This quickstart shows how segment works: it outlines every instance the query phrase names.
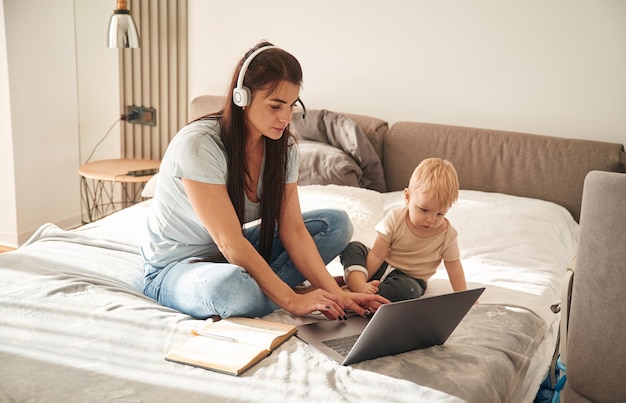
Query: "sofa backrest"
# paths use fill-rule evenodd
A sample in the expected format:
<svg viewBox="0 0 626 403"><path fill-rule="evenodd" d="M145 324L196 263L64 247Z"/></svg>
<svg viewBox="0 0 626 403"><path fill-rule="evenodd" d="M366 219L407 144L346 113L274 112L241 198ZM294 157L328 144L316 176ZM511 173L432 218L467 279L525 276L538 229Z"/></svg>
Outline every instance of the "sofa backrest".
<svg viewBox="0 0 626 403"><path fill-rule="evenodd" d="M452 162L457 170L461 189L496 192L550 201L563 206L578 220L584 179L588 172L594 170L624 172L626 161L623 145L596 141L562 138L521 133L414 122L396 122L389 130L385 137L383 148L383 167L388 191L399 190L406 187L412 171L424 158L435 157L443 158Z"/></svg>
<svg viewBox="0 0 626 403"><path fill-rule="evenodd" d="M202 96L195 97L190 103L188 115L188 121L192 121L211 113L217 112L223 109L225 100L225 96L213 95L200 95Z"/></svg>
<svg viewBox="0 0 626 403"><path fill-rule="evenodd" d="M397 122L390 127L386 121L366 115L342 113L357 123L367 136L382 161L387 191L401 190L405 187L414 168L425 158L438 157L450 160L457 168L461 189L496 192L550 201L565 207L575 219L579 219L584 179L588 172L594 170L616 172L626 172L626 155L622 144L546 136L523 133L416 122ZM212 112L222 109L225 97L216 95L202 95L192 99L189 110L189 121L193 120Z"/></svg>

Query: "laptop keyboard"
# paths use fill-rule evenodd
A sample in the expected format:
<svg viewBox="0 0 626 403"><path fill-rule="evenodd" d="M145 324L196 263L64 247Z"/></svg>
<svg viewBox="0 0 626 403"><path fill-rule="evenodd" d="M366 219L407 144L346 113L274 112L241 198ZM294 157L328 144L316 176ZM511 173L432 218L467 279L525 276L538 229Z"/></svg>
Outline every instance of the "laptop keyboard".
<svg viewBox="0 0 626 403"><path fill-rule="evenodd" d="M357 334L353 335L347 336L323 341L324 344L335 351L341 355L345 357L349 352L353 346L360 335Z"/></svg>

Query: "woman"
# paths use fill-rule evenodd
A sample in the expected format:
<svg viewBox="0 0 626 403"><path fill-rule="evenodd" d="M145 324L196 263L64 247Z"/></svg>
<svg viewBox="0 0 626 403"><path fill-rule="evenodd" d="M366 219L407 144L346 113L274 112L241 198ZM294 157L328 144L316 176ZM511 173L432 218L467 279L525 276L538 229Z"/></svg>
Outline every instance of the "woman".
<svg viewBox="0 0 626 403"><path fill-rule="evenodd" d="M379 295L344 292L324 266L347 246L352 234L352 225L345 211L327 209L301 214L297 190L298 158L297 145L288 128L300 92L302 73L298 60L285 51L263 42L250 51L240 62L231 81L229 96L223 110L188 124L173 138L162 160L157 187L148 221L149 241L142 246L145 275L144 293L162 304L198 318L238 316L263 316L280 307L298 317L319 310L329 319L346 319L345 310L352 310L362 316L388 301ZM306 280L311 283L313 291L297 293L294 288Z"/></svg>

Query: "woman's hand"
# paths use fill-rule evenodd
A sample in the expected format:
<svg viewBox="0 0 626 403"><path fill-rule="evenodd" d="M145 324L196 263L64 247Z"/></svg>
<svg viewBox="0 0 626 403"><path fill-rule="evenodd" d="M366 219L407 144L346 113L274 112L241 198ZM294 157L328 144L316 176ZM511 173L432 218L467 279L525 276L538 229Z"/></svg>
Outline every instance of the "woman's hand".
<svg viewBox="0 0 626 403"><path fill-rule="evenodd" d="M342 291L341 295L338 296L340 303L344 310L351 310L361 316L365 316L374 312L383 304L390 303L389 300L377 294L366 294L346 291Z"/></svg>
<svg viewBox="0 0 626 403"><path fill-rule="evenodd" d="M351 310L361 316L365 316L374 312L383 304L391 302L385 298L377 294L367 294L348 292L341 290L339 296L321 289L317 289L303 294L296 294L284 309L296 316L303 316L319 310L327 319L333 320L340 319L338 320L347 319L345 310Z"/></svg>
<svg viewBox="0 0 626 403"><path fill-rule="evenodd" d="M345 313L341 307L338 297L331 293L321 289L315 289L311 291L301 294L295 294L295 297L289 302L285 308L287 311L296 316L304 316L316 311L322 312L327 318L332 320L337 319L341 319L345 317Z"/></svg>

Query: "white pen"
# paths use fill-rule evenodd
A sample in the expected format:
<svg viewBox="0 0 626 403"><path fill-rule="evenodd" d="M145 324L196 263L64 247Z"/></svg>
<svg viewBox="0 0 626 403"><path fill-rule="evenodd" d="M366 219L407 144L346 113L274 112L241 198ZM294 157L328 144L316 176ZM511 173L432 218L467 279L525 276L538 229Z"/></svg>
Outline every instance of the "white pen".
<svg viewBox="0 0 626 403"><path fill-rule="evenodd" d="M239 342L236 339L226 336L219 335L193 329L191 330L192 334L199 336L225 341L235 343Z"/></svg>

